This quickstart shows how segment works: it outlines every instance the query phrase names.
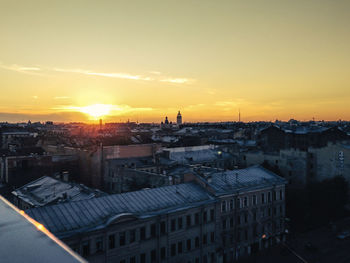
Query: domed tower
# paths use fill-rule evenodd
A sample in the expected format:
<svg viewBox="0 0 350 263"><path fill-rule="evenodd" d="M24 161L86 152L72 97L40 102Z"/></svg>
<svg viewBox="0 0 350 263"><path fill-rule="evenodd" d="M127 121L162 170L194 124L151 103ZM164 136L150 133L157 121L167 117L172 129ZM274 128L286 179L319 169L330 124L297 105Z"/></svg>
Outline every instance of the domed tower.
<svg viewBox="0 0 350 263"><path fill-rule="evenodd" d="M182 124L182 116L180 112L181 111L178 111L177 118L177 124L180 125Z"/></svg>

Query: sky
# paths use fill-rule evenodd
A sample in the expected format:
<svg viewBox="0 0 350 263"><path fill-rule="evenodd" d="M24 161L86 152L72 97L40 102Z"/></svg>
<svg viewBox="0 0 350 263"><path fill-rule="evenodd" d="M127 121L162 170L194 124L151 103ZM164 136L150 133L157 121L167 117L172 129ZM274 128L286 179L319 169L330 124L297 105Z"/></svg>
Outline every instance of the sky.
<svg viewBox="0 0 350 263"><path fill-rule="evenodd" d="M204 121L237 121L239 109L243 121L267 121L296 119L303 120L350 120L350 15L350 1L317 0L235 1L190 0L106 1L73 0L69 1L0 0L0 121L78 121L95 122L101 112L105 121L120 121L161 122L167 115L170 121L175 121L179 109L185 122Z"/></svg>

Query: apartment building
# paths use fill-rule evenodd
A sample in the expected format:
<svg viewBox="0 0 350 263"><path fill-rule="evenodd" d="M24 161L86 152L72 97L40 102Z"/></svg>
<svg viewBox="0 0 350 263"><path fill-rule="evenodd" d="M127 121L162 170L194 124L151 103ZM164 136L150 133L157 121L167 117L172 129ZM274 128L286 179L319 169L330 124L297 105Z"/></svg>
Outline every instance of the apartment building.
<svg viewBox="0 0 350 263"><path fill-rule="evenodd" d="M75 202L30 209L25 212L42 224L90 262L144 263L159 262L185 262L192 263L231 262L277 243L283 239L285 207L284 202L284 190L285 180L270 172L258 166L245 169L225 172L214 169L206 169L204 174L199 168L191 174L191 178L186 178L187 183L113 195Z"/></svg>

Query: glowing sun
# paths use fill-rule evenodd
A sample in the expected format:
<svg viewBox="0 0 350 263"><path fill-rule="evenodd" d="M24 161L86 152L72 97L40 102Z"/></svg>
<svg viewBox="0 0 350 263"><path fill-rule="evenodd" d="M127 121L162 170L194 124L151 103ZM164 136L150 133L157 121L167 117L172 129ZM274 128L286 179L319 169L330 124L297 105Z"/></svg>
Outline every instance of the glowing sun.
<svg viewBox="0 0 350 263"><path fill-rule="evenodd" d="M80 112L90 115L91 117L96 119L109 114L112 108L112 105L104 104L95 104L91 105L83 107L80 108Z"/></svg>

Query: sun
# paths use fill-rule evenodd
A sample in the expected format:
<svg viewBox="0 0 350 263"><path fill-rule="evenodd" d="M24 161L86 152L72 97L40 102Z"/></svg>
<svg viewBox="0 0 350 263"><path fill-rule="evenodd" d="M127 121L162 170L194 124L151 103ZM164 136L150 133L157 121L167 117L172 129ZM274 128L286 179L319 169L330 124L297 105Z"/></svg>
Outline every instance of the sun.
<svg viewBox="0 0 350 263"><path fill-rule="evenodd" d="M104 104L95 104L91 105L83 107L80 108L80 112L87 114L93 118L96 119L109 114L112 108L112 105Z"/></svg>

